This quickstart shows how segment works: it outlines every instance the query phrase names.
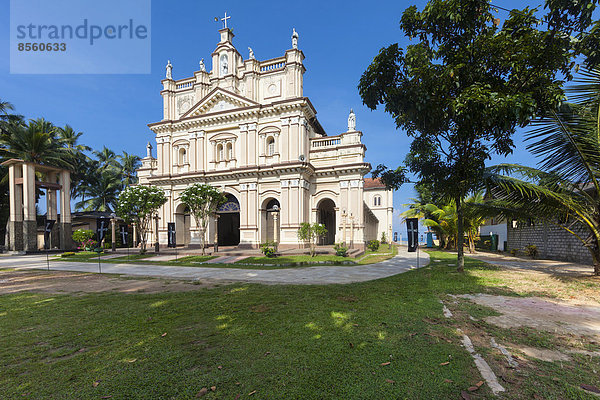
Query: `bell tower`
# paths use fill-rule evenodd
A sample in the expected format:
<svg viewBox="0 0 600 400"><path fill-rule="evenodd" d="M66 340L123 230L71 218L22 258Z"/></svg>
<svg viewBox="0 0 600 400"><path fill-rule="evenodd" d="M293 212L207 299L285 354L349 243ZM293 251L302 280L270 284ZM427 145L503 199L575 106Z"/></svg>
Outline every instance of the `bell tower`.
<svg viewBox="0 0 600 400"><path fill-rule="evenodd" d="M220 19L223 21L224 27L219 30L220 36L220 40L216 48L212 54L212 69L210 75L211 84L216 81L218 86L227 89L233 89L237 86L235 80L238 78L237 73L239 67L243 65L243 58L232 43L234 35L230 28L227 25L227 20L232 18L225 13L225 17Z"/></svg>

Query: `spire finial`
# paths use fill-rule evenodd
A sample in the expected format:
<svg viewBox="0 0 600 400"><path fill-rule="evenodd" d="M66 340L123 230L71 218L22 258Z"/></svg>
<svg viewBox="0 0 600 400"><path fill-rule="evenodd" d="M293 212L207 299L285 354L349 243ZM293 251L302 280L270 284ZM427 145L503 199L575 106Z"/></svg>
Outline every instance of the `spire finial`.
<svg viewBox="0 0 600 400"><path fill-rule="evenodd" d="M294 49L298 49L298 40L299 36L295 29L296 28L293 28L292 41L292 48Z"/></svg>
<svg viewBox="0 0 600 400"><path fill-rule="evenodd" d="M224 18L219 19L222 21L223 21L223 29L227 29L228 28L227 24L227 20L231 18L231 16L228 16L226 11L225 14Z"/></svg>

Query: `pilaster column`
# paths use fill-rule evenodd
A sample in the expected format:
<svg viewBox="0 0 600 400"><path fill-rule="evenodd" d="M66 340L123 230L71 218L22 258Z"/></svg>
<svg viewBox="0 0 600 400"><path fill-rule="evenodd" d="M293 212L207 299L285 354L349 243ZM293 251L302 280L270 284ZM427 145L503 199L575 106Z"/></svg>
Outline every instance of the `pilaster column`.
<svg viewBox="0 0 600 400"><path fill-rule="evenodd" d="M58 208L57 193L55 189L46 189L46 199L47 219L56 221L53 227L50 236L50 248L52 248L60 246L59 233L58 235L59 230L58 217ZM57 182L57 174L54 172L48 172L47 176L47 180L49 183L56 184Z"/></svg>
<svg viewBox="0 0 600 400"><path fill-rule="evenodd" d="M37 228L35 202L35 169L33 165L25 162L22 166L23 172L23 212L24 216L23 227L24 251L37 251Z"/></svg>
<svg viewBox="0 0 600 400"><path fill-rule="evenodd" d="M301 149L300 132L299 133L300 121L300 117L291 117L290 120L290 134L289 145L290 147L289 160L293 161L297 161L299 157Z"/></svg>
<svg viewBox="0 0 600 400"><path fill-rule="evenodd" d="M279 233L278 212L272 212L273 216L273 221L274 229L273 240L275 244L274 247L275 247L275 251L277 251L279 240Z"/></svg>
<svg viewBox="0 0 600 400"><path fill-rule="evenodd" d="M64 250L73 248L72 241L71 208L70 207L70 171L60 171L60 183L62 186L60 193L60 247Z"/></svg>
<svg viewBox="0 0 600 400"><path fill-rule="evenodd" d="M244 166L248 165L248 157L249 153L248 144L248 125L246 124L239 125L240 135L240 148L239 165L243 167Z"/></svg>
<svg viewBox="0 0 600 400"><path fill-rule="evenodd" d="M8 230L9 236L9 241L8 245L10 250L17 251L21 251L24 249L23 238L23 186L16 183L17 179L22 177L22 168L18 168L14 163L9 166L9 207L10 209Z"/></svg>
<svg viewBox="0 0 600 400"><path fill-rule="evenodd" d="M219 214L215 214L214 223L214 253L217 253L218 251L218 226Z"/></svg>
<svg viewBox="0 0 600 400"><path fill-rule="evenodd" d="M248 156L248 160L247 165L257 165L258 163L259 143L259 139L257 133L257 123L248 123L248 150L247 152Z"/></svg>
<svg viewBox="0 0 600 400"><path fill-rule="evenodd" d="M196 172L197 170L197 142L198 132L191 132L190 135L190 139L189 154L188 161L190 165L190 172Z"/></svg>
<svg viewBox="0 0 600 400"><path fill-rule="evenodd" d="M134 248L137 248L137 227L135 222L133 223L132 224L133 234L132 243Z"/></svg>
<svg viewBox="0 0 600 400"><path fill-rule="evenodd" d="M281 118L281 143L282 141L281 150L281 161L290 161L290 153L291 141L290 132L289 128L290 118Z"/></svg>
<svg viewBox="0 0 600 400"><path fill-rule="evenodd" d="M163 141L161 137L157 137L156 139L157 145L157 174L161 176L164 172L164 167L163 163L164 163Z"/></svg>
<svg viewBox="0 0 600 400"><path fill-rule="evenodd" d="M116 227L115 229L116 222L116 218L112 217L114 218L111 218L111 241L112 251L115 252L116 250Z"/></svg>
<svg viewBox="0 0 600 400"><path fill-rule="evenodd" d="M205 131L198 131L197 138L198 136L197 144L198 148L197 153L198 155L197 160L197 164L202 171L206 171L207 167L207 159L208 157L206 153L205 143L206 139L205 138Z"/></svg>

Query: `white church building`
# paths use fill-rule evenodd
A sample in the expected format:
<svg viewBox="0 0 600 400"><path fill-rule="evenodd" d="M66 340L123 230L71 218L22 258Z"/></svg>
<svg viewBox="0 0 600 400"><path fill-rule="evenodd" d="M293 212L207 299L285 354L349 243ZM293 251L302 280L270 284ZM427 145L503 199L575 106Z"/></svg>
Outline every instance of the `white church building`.
<svg viewBox="0 0 600 400"><path fill-rule="evenodd" d="M297 231L302 222L322 222L329 231L320 244L347 243L361 248L371 239L380 239L383 233L390 240L392 232L393 196L380 182L365 177L372 167L365 160L366 146L361 142L362 132L356 129L356 117L351 110L347 131L329 137L316 118L317 111L303 92L304 54L298 47L298 33L293 32L292 47L279 57L261 61L255 59L251 48L246 60L232 44L234 34L226 25L220 31L220 40L212 55L211 70L207 71L202 59L199 70L189 78L173 80L171 63L167 63L166 78L162 82L163 120L148 125L156 136L156 158L150 145L138 173L140 185L156 185L165 190L169 201L159 210L159 242L167 244L167 223L175 222L178 244L192 245L200 243L200 231L179 198L181 190L195 183L206 183L218 188L226 194L229 201L220 208L206 235L207 244L213 243L216 237L220 246L256 247L268 240L277 240L280 248L299 246Z"/></svg>

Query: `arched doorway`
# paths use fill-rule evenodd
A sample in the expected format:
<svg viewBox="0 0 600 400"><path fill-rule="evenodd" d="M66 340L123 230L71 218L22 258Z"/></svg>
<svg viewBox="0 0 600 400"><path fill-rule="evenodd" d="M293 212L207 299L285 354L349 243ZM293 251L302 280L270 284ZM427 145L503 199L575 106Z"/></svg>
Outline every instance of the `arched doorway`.
<svg viewBox="0 0 600 400"><path fill-rule="evenodd" d="M176 208L175 215L175 219L176 241L178 245L189 245L191 241L190 227L191 221L191 217L189 209L186 205L181 204Z"/></svg>
<svg viewBox="0 0 600 400"><path fill-rule="evenodd" d="M330 199L324 199L319 203L318 208L318 216L317 214L318 223L323 224L327 230L327 234L321 239L320 244L325 245L331 245L335 243L336 229L336 218L335 203Z"/></svg>
<svg viewBox="0 0 600 400"><path fill-rule="evenodd" d="M220 206L217 212L219 216L218 223L218 246L235 246L240 244L240 206L236 197L230 194L226 194L227 202Z"/></svg>
<svg viewBox="0 0 600 400"><path fill-rule="evenodd" d="M279 222L276 223L275 219L275 215L279 216L280 208L281 210L280 204L278 200L273 198L269 198L263 202L262 213L262 219L261 240L263 243L267 241L273 241L276 239L275 230L278 229ZM280 239L279 235L277 235L278 242Z"/></svg>

